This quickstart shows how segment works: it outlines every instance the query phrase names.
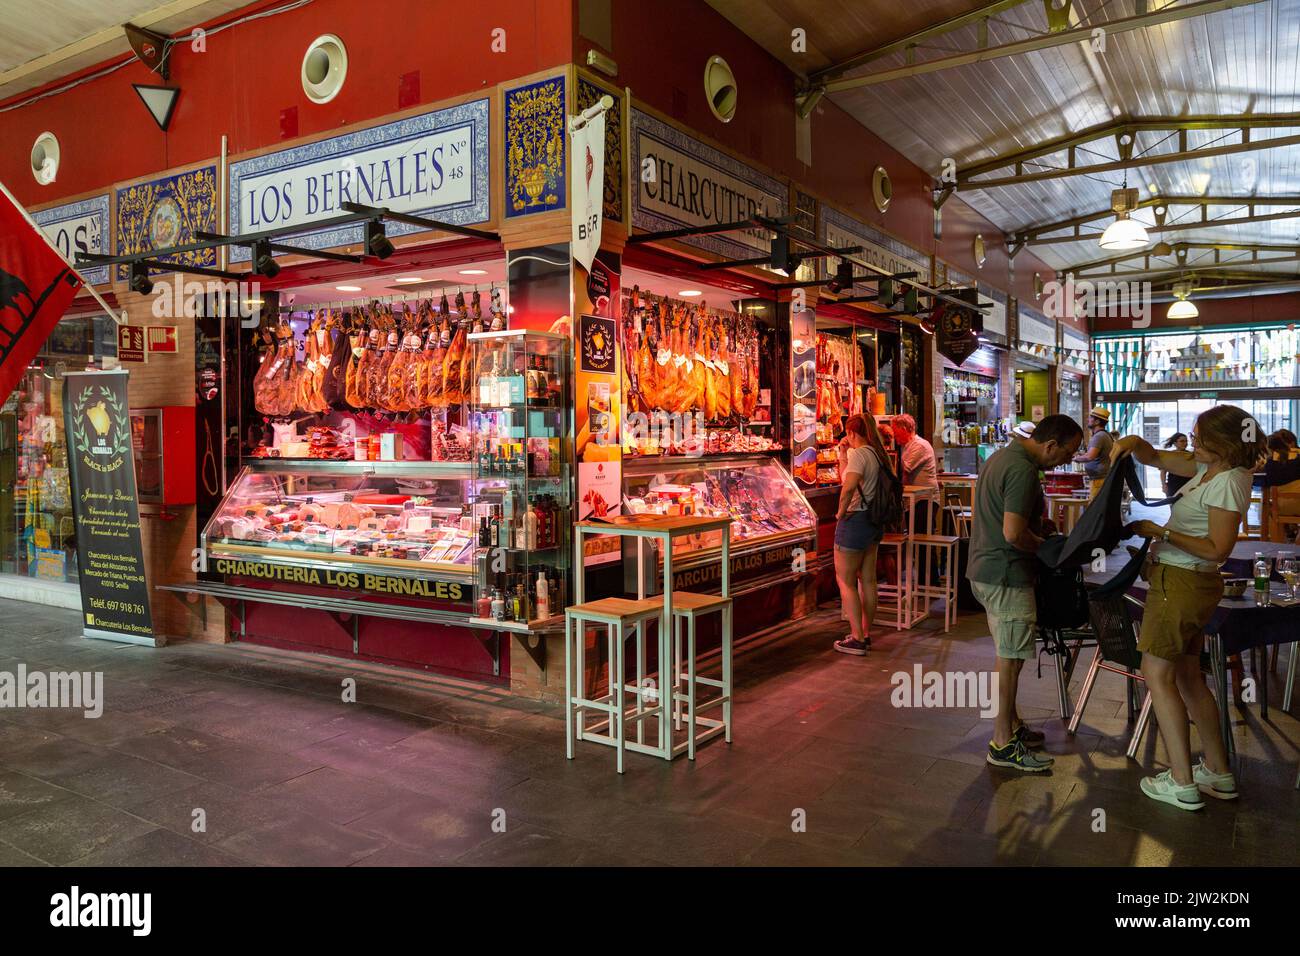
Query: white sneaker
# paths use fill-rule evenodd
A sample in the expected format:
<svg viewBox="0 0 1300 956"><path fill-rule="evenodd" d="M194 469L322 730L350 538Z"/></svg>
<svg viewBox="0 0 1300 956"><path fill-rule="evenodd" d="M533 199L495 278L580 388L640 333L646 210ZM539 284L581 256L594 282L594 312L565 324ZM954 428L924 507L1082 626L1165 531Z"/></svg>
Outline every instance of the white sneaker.
<svg viewBox="0 0 1300 956"><path fill-rule="evenodd" d="M1238 799L1239 792L1236 787L1234 775L1230 772L1224 773L1216 773L1208 769L1203 757L1194 768L1194 781L1200 792L1222 800Z"/></svg>
<svg viewBox="0 0 1300 956"><path fill-rule="evenodd" d="M1167 770L1153 777L1144 777L1141 781L1140 786L1143 793L1155 800L1168 803L1184 810L1201 810L1205 805L1196 784L1180 785L1174 781L1171 770Z"/></svg>

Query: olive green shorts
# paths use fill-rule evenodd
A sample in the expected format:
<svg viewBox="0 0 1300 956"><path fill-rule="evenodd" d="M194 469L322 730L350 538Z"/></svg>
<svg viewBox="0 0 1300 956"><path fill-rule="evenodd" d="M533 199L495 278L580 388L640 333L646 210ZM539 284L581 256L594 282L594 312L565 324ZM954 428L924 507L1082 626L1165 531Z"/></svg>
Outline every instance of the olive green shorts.
<svg viewBox="0 0 1300 956"><path fill-rule="evenodd" d="M1149 586L1137 647L1139 651L1171 662L1192 652L1222 598L1224 586L1222 578L1218 573L1199 571L1168 564L1155 563L1150 566Z"/></svg>
<svg viewBox="0 0 1300 956"><path fill-rule="evenodd" d="M971 580L972 593L984 607L999 658L1027 660L1033 658L1036 633L1036 601L1034 587L995 585Z"/></svg>

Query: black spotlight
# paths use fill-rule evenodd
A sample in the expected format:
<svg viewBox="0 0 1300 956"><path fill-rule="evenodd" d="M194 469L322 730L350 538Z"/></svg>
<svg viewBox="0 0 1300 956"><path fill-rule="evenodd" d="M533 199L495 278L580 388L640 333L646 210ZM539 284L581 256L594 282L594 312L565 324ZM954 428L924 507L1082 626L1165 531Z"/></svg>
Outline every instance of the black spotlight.
<svg viewBox="0 0 1300 956"><path fill-rule="evenodd" d="M278 275L281 268L275 261L272 255L269 240L263 240L254 244L252 256L254 261L253 272L258 275L271 279Z"/></svg>
<svg viewBox="0 0 1300 956"><path fill-rule="evenodd" d="M888 307L892 306L897 296L895 284L893 278L883 278L879 280L877 292L877 302L882 305Z"/></svg>
<svg viewBox="0 0 1300 956"><path fill-rule="evenodd" d="M837 267L835 276L827 284L828 291L837 294L853 286L853 264L845 260L841 260Z"/></svg>
<svg viewBox="0 0 1300 956"><path fill-rule="evenodd" d="M129 288L140 295L147 295L151 293L154 285L149 276L149 269L143 262L135 262L130 265Z"/></svg>
<svg viewBox="0 0 1300 956"><path fill-rule="evenodd" d="M913 315L917 314L919 307L919 293L915 286L907 286L903 294L903 304L902 311Z"/></svg>
<svg viewBox="0 0 1300 956"><path fill-rule="evenodd" d="M391 241L386 237L385 228L381 220L371 220L366 223L365 230L365 248L369 254L382 260L390 257L395 250Z"/></svg>

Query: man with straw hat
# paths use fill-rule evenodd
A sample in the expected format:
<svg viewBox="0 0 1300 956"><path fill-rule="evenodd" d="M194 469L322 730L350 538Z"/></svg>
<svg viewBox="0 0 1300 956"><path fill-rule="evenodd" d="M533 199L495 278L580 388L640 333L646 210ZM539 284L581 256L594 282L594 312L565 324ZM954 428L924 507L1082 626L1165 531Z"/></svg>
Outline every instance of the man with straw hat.
<svg viewBox="0 0 1300 956"><path fill-rule="evenodd" d="M1089 500L1094 499L1101 489L1110 468L1110 455L1113 444L1113 440L1108 431L1110 412L1107 408L1099 406L1090 411L1087 424L1090 437L1086 451L1074 457L1073 461L1082 463L1090 482Z"/></svg>

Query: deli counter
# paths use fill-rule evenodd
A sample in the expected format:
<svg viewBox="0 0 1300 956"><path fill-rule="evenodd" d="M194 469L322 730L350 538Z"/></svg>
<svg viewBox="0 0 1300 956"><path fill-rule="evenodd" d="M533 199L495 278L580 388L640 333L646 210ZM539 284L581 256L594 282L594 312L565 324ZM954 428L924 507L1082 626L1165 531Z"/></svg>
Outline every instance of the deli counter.
<svg viewBox="0 0 1300 956"><path fill-rule="evenodd" d="M356 591L433 599L470 608L476 523L470 506L473 481L469 462L345 462L265 459L247 461L200 538L210 570L219 574Z"/></svg>
<svg viewBox="0 0 1300 956"><path fill-rule="evenodd" d="M815 552L816 518L811 506L781 462L770 454L729 456L644 458L624 460L623 514L647 514L731 516L732 581L741 585L761 579L790 578L801 558ZM673 539L674 588L705 591L720 581L720 531ZM660 545L657 541L638 559L637 540L625 539L623 559L625 586L629 592L638 593L638 574L645 593L655 593L662 576Z"/></svg>

